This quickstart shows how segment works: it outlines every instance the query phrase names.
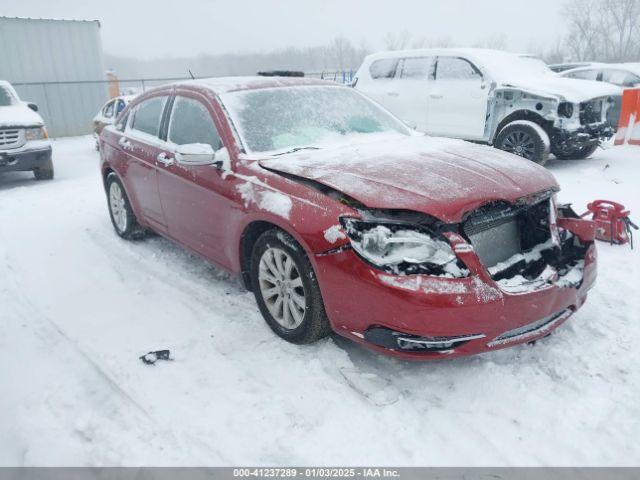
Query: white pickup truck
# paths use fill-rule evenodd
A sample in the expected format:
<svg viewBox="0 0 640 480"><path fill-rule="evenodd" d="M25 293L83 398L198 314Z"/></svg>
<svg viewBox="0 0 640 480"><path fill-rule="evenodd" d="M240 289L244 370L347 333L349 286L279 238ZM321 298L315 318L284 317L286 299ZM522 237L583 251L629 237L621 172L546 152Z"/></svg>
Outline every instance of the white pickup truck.
<svg viewBox="0 0 640 480"><path fill-rule="evenodd" d="M10 171L33 171L35 178L39 180L49 180L53 178L54 174L51 143L47 134L42 117L37 113L37 105L21 101L12 85L5 81L0 80L0 173Z"/></svg>
<svg viewBox="0 0 640 480"><path fill-rule="evenodd" d="M486 49L455 49L445 48L381 52L366 57L354 80L354 86L386 107L408 124L428 134L453 137L489 144L524 157L541 164L545 164L550 152L560 159L585 158L593 153L601 141L607 140L614 134L616 125L607 120L607 110L619 101L621 92L617 87L592 81L561 78L538 59L527 56Z"/></svg>

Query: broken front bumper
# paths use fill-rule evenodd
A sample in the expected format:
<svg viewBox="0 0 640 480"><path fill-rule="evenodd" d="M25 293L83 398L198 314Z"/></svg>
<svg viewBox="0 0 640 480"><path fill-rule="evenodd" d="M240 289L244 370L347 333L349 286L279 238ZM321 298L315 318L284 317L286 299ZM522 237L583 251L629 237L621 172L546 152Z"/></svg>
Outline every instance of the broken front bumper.
<svg viewBox="0 0 640 480"><path fill-rule="evenodd" d="M551 135L552 151L562 153L570 153L609 140L615 134L615 130L608 121L595 124L585 125L573 130L568 130L554 127Z"/></svg>
<svg viewBox="0 0 640 480"><path fill-rule="evenodd" d="M469 267L470 275L465 278L447 278L424 275L412 275L400 276L382 272L366 264L350 249L315 257L316 269L328 316L336 332L376 350L409 359L429 359L467 355L490 351L532 341L547 335L561 324L583 304L596 278L596 246L591 242L586 250L581 279L575 283L561 277L552 282L534 289L515 293L503 290L489 275L471 246L458 234L451 234L449 238L459 258Z"/></svg>

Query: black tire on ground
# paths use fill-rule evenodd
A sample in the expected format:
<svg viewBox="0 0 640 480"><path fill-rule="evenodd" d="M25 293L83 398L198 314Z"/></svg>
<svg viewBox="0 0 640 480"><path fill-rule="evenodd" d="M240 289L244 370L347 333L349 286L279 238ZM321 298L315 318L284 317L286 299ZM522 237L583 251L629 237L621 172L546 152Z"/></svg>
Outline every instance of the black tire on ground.
<svg viewBox="0 0 640 480"><path fill-rule="evenodd" d="M566 152L562 152L552 151L556 158L560 160L576 160L585 159L592 155L597 149L599 145L597 144L590 145L571 151Z"/></svg>
<svg viewBox="0 0 640 480"><path fill-rule="evenodd" d="M122 183L115 173L111 173L107 176L106 183L106 190L108 207L111 221L117 234L121 237L128 240L134 240L144 237L145 229L140 226L134 214ZM121 193L122 200L116 207L111 199L112 189L117 190ZM117 219L119 213L113 210L116 208L124 215L124 222L119 222Z"/></svg>
<svg viewBox="0 0 640 480"><path fill-rule="evenodd" d="M286 341L296 344L307 344L315 342L326 336L332 331L326 314L323 301L314 270L303 248L289 235L280 229L274 228L263 233L258 239L253 247L251 261L251 284L259 308L266 322L275 333ZM295 328L286 328L277 321L269 310L262 292L260 274L260 264L263 257L269 255L266 251L274 249L284 251L292 260L301 280L305 305L301 323ZM286 299L282 304L282 313L284 314ZM267 297L268 301L274 297Z"/></svg>
<svg viewBox="0 0 640 480"><path fill-rule="evenodd" d="M532 122L521 121L508 124L499 132L494 143L495 147L525 158L541 165L545 164L549 156L549 143L548 136L544 138L547 134L538 126Z"/></svg>
<svg viewBox="0 0 640 480"><path fill-rule="evenodd" d="M44 165L33 170L34 177L38 180L50 180L54 178L54 170L53 163L51 158L44 164Z"/></svg>

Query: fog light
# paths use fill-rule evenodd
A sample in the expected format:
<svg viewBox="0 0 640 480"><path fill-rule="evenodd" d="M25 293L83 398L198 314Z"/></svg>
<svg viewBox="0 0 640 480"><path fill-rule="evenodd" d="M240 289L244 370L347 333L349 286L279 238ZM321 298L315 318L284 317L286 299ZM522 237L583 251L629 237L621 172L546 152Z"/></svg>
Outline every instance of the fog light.
<svg viewBox="0 0 640 480"><path fill-rule="evenodd" d="M472 340L485 337L481 334L461 337L428 338L428 337L397 337L397 343L400 349L405 350L413 350L436 351L450 350Z"/></svg>
<svg viewBox="0 0 640 480"><path fill-rule="evenodd" d="M485 337L485 334L478 334L443 337L426 337L402 333L383 327L370 327L364 334L364 339L371 343L388 349L419 352L429 352L448 351L461 346L469 341Z"/></svg>

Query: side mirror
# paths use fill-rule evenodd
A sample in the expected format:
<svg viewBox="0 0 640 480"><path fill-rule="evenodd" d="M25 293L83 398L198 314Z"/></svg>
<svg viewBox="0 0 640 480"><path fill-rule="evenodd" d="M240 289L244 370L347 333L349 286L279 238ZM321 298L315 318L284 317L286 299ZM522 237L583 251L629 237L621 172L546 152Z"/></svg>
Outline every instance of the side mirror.
<svg viewBox="0 0 640 480"><path fill-rule="evenodd" d="M196 166L211 165L215 163L215 153L211 145L196 143L192 144L177 145L175 155L176 161L180 164L188 166Z"/></svg>
<svg viewBox="0 0 640 480"><path fill-rule="evenodd" d="M37 104L33 103L27 103L28 108L35 112L38 112L38 108Z"/></svg>

